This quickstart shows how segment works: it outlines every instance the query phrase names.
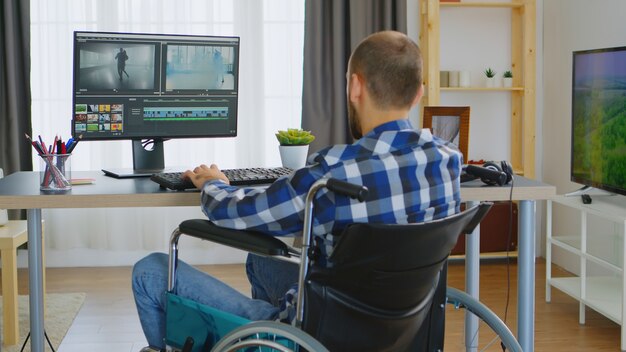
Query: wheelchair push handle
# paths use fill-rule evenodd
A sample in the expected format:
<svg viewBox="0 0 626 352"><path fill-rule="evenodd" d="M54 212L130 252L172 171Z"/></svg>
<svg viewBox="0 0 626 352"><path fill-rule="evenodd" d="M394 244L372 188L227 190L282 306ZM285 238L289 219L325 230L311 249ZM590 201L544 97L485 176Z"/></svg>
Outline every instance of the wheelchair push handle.
<svg viewBox="0 0 626 352"><path fill-rule="evenodd" d="M325 186L330 190L339 194L345 195L358 200L362 202L366 199L369 191L367 187L347 182L333 178L329 178Z"/></svg>

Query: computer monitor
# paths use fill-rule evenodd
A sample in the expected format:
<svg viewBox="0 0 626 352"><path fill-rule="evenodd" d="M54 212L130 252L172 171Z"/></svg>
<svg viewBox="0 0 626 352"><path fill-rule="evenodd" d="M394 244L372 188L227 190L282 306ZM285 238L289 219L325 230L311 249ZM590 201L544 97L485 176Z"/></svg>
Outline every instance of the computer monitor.
<svg viewBox="0 0 626 352"><path fill-rule="evenodd" d="M232 137L237 135L239 37L98 32L76 31L74 36L72 136L86 141L109 140L133 140L133 169L102 170L109 175L119 177L146 176L164 169L163 141L172 138Z"/></svg>
<svg viewBox="0 0 626 352"><path fill-rule="evenodd" d="M626 195L626 131L626 46L609 48L573 51L572 102L571 147L571 166L570 173L572 181L585 185L583 192L587 192L589 187Z"/></svg>

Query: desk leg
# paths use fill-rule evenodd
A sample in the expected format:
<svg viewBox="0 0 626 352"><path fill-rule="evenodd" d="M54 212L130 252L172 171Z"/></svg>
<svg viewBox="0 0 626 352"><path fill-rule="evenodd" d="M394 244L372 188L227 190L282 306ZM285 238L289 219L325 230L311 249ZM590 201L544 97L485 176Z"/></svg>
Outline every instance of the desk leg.
<svg viewBox="0 0 626 352"><path fill-rule="evenodd" d="M535 274L535 201L523 200L520 203L519 239L518 262L518 339L523 351L530 352L534 351L534 340L535 296L534 292Z"/></svg>
<svg viewBox="0 0 626 352"><path fill-rule="evenodd" d="M480 225L478 225L470 235L466 235L465 266L465 291L471 296L479 300L479 282L480 260ZM474 314L465 311L465 344L467 352L472 352L477 351L479 338L478 333L478 319ZM465 204L467 209L480 203L472 201Z"/></svg>
<svg viewBox="0 0 626 352"><path fill-rule="evenodd" d="M31 352L44 352L44 335L43 280L42 239L42 216L41 209L27 209L28 242L29 287L30 326L31 338Z"/></svg>

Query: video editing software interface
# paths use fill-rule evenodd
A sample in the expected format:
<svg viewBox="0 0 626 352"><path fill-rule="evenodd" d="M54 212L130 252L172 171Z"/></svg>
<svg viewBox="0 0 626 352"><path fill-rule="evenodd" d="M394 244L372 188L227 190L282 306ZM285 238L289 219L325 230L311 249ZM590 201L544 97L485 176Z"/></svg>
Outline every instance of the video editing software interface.
<svg viewBox="0 0 626 352"><path fill-rule="evenodd" d="M85 140L170 138L235 136L237 132L237 121L239 37L192 36L149 34L74 32L74 106L72 126L72 134L76 137L82 135Z"/></svg>

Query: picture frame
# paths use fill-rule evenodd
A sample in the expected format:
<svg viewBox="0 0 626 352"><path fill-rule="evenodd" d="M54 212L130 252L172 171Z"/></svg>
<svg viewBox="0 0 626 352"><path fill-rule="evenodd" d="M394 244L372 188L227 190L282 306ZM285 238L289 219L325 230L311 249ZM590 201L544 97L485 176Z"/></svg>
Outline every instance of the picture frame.
<svg viewBox="0 0 626 352"><path fill-rule="evenodd" d="M463 155L464 164L470 159L468 154L469 140L470 106L424 106L423 121L422 126L431 130L433 135L455 144Z"/></svg>

